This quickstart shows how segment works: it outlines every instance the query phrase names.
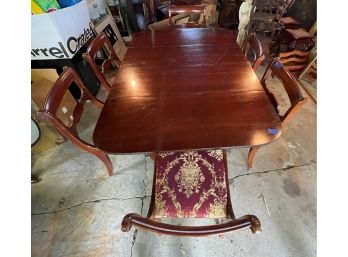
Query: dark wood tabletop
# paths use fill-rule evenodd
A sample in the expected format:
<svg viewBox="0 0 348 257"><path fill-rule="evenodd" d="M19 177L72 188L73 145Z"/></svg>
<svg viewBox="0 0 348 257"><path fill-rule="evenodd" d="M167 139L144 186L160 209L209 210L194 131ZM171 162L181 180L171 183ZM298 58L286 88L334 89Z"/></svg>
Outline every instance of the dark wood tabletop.
<svg viewBox="0 0 348 257"><path fill-rule="evenodd" d="M94 134L94 144L105 152L118 154L127 153L146 153L177 150L223 148L259 145L270 143L278 138L281 133L281 121L260 83L250 64L237 44L231 31L223 29L200 29L195 28L163 31L143 32L136 34L121 66L116 75L110 92L96 126Z"/></svg>

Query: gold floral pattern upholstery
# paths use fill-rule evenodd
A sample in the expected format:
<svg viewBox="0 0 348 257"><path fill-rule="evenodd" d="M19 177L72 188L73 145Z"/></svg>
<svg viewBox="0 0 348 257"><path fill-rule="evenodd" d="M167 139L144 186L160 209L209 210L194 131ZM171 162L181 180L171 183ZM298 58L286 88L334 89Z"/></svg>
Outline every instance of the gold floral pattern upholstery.
<svg viewBox="0 0 348 257"><path fill-rule="evenodd" d="M213 150L211 151L195 151L163 153L159 154L156 161L155 176L155 196L154 211L152 217L156 218L167 217L196 217L227 218L227 180L225 175L226 169L224 162L222 150Z"/></svg>

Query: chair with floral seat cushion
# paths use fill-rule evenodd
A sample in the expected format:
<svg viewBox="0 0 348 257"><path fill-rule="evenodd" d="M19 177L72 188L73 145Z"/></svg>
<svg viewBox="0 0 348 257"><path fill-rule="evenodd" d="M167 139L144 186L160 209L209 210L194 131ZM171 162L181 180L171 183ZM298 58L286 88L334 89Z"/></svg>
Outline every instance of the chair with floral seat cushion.
<svg viewBox="0 0 348 257"><path fill-rule="evenodd" d="M127 214L122 221L122 231L127 232L134 225L137 227L159 233L183 236L203 236L213 234L219 234L247 227L251 228L252 232L257 232L261 231L260 222L256 216L252 215L246 215L240 218L236 219L233 212L229 191L227 164L226 155L225 151L219 150L213 150L209 151L201 151L171 152L156 154L154 176L150 207L146 218L134 213ZM226 222L217 225L197 226L179 226L167 224L157 221L159 219L168 217L183 218L205 218L222 219Z"/></svg>

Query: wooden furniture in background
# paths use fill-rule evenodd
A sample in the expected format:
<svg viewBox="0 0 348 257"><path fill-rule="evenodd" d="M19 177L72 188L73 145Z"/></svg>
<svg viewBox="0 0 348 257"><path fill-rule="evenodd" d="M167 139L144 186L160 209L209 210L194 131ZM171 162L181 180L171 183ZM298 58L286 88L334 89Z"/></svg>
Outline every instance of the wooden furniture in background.
<svg viewBox="0 0 348 257"><path fill-rule="evenodd" d="M206 27L218 27L218 12L216 4L213 0L204 0L201 5L201 1L187 1L189 2L184 1L176 2L178 1L167 2L167 4L161 4L160 8L161 8L162 12L168 14L163 16L164 19L159 19L160 21L151 24L147 27L151 30L168 30L169 28L168 23L169 25L169 18L165 18L169 16L169 8L170 4L178 6L179 5L199 5L204 6L204 17L205 21ZM192 15L192 19L197 18L197 14L190 15L186 13L182 13L177 15L172 15L172 23L178 25L181 23L187 23ZM204 23L203 22L203 15L200 16L200 23ZM186 4L191 2L193 4ZM205 26L202 24L201 27Z"/></svg>
<svg viewBox="0 0 348 257"><path fill-rule="evenodd" d="M290 7L291 7L295 0L255 0L254 3L256 6L256 10L252 16L253 26L253 31L257 31L265 33L270 32L273 36L276 31L280 29L279 25L279 21Z"/></svg>
<svg viewBox="0 0 348 257"><path fill-rule="evenodd" d="M220 7L219 16L218 20L221 27L229 28L231 27L235 29L236 29L239 23L238 14L239 16L239 8L242 2L241 0L221 0Z"/></svg>
<svg viewBox="0 0 348 257"><path fill-rule="evenodd" d="M315 56L307 65L303 70L299 76L299 79L303 79L309 81L307 82L312 82L317 79L317 56Z"/></svg>
<svg viewBox="0 0 348 257"><path fill-rule="evenodd" d="M307 65L308 64L309 56L309 52L305 52L297 50L294 50L290 52L283 52L279 54L279 60L287 69L294 77L298 77L299 75Z"/></svg>
<svg viewBox="0 0 348 257"><path fill-rule="evenodd" d="M108 92L110 91L111 87L106 78L106 73L113 69L119 68L121 61L115 52L108 38L105 33L102 33L96 37L92 42L87 49L86 53L83 54L83 57L87 62L90 66L104 89ZM99 58L102 58L102 63L98 65L97 60L99 54Z"/></svg>
<svg viewBox="0 0 348 257"><path fill-rule="evenodd" d="M279 19L279 22L283 28L288 29L296 29L301 27L301 26L300 22L296 20L292 17L288 17L290 16L286 17L283 17Z"/></svg>
<svg viewBox="0 0 348 257"><path fill-rule="evenodd" d="M223 233L249 227L253 233L257 232L261 232L261 225L259 219L253 215L245 215L239 218L235 217L232 207L229 188L227 162L226 152L221 150L204 151L170 152L157 154L155 158L155 163L152 192L150 207L146 218L138 214L134 213L127 214L123 219L121 226L122 231L128 232L133 225L139 228L162 234L166 234L180 236L204 236ZM168 217L181 218L190 218L223 219L223 223L203 226L185 226L173 225L161 222L160 219Z"/></svg>
<svg viewBox="0 0 348 257"><path fill-rule="evenodd" d="M97 147L108 153L153 153L194 149L205 149L238 147L242 146L246 147L271 143L280 136L282 128L280 119L261 85L257 76L236 42L232 31L226 29L202 28L166 30L139 33L135 34L122 65L118 71L107 100L97 122L94 133L94 142ZM277 129L277 134L269 133L268 128Z"/></svg>
<svg viewBox="0 0 348 257"><path fill-rule="evenodd" d="M242 50L245 56L248 58L248 53L251 52L253 56L252 57L252 61L251 61L253 69L256 72L263 61L264 61L265 57L261 43L258 38L257 39L256 33L252 33L246 42Z"/></svg>
<svg viewBox="0 0 348 257"><path fill-rule="evenodd" d="M315 103L317 103L316 83L317 75L317 56L315 53L315 55L303 70L299 76L298 81L303 88Z"/></svg>
<svg viewBox="0 0 348 257"><path fill-rule="evenodd" d="M85 102L89 100L98 108L103 108L103 103L90 94L88 89L85 86L81 79L73 69L68 67L64 67L64 70L49 92L46 98L43 109L38 111L38 115L52 124L59 132L63 136L82 149L96 156L104 163L108 170L110 177L113 173L113 165L108 155L97 147L86 142L79 137L77 131L77 124L80 120L84 107ZM70 124L64 124L57 115L57 112L60 107L61 102L65 94L70 94L68 90L73 83L80 89L80 97L76 102L75 108L72 113L73 113L70 117Z"/></svg>
<svg viewBox="0 0 348 257"><path fill-rule="evenodd" d="M289 98L291 105L284 115L280 116L280 114L278 114L281 120L283 128L298 112L307 101L308 99L303 96L299 88L295 79L291 74L278 59L274 59L269 65L265 72L261 81L263 87L272 103L274 107L274 110L278 113L277 108L278 104L275 98L272 93L268 90L267 85L267 80L269 80L271 76L277 77L281 82ZM256 153L260 146L253 146L249 149L247 164L248 162L248 169L252 168L252 164Z"/></svg>
<svg viewBox="0 0 348 257"><path fill-rule="evenodd" d="M296 29L285 29L280 32L276 40L277 54L279 54L282 45L284 45L287 47L287 51L296 50L294 49L308 51L313 48L315 44L312 35L304 29L302 28L298 28Z"/></svg>
<svg viewBox="0 0 348 257"><path fill-rule="evenodd" d="M206 22L204 12L205 7L201 5L170 5L169 8L169 27L170 29L181 28L202 28L206 27ZM172 17L174 15L180 14L184 13L188 15L187 22L181 23L177 22L181 20L176 20L174 23ZM194 21L190 21L190 15L192 14L198 14L199 18ZM201 19L202 16L202 21Z"/></svg>

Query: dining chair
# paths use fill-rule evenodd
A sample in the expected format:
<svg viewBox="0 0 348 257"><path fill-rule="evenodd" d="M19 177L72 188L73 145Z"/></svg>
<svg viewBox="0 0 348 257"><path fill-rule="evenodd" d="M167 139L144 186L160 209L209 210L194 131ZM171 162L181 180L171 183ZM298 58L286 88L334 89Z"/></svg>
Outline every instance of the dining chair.
<svg viewBox="0 0 348 257"><path fill-rule="evenodd" d="M85 141L79 137L77 130L77 125L81 118L83 111L85 102L90 101L99 109L103 109L103 103L91 94L75 71L69 67L64 67L62 73L52 87L46 98L43 109L38 111L38 116L50 122L58 131L61 135L68 139L74 144L80 148L94 155L104 163L108 171L109 176L113 175L113 166L111 161L107 154L95 146ZM58 110L67 111L65 106L61 104L63 98L72 84L76 85L80 91L80 97L76 101L76 105L74 106L74 110L71 110L70 120L67 125L58 118L57 113Z"/></svg>
<svg viewBox="0 0 348 257"><path fill-rule="evenodd" d="M294 0L255 0L254 3L256 6L256 10L252 16L253 24L253 30L265 33L271 32L273 36L274 32L279 29L279 20L286 12L290 8L294 2Z"/></svg>
<svg viewBox="0 0 348 257"><path fill-rule="evenodd" d="M162 234L168 234L178 236L205 236L213 234L219 234L244 228L249 227L253 233L261 232L261 225L259 219L253 215L245 215L239 218L235 217L232 207L229 189L226 152L222 150L210 150L206 151L197 151L171 152L159 153L155 155L155 162L151 201L147 216L145 217L135 213L130 213L125 216L121 224L121 231L128 232L133 225L139 228ZM161 222L161 218L169 218L189 218L214 219L223 220L223 223L203 226L183 226L170 224Z"/></svg>
<svg viewBox="0 0 348 257"><path fill-rule="evenodd" d="M303 96L297 83L295 79L282 63L280 62L278 58L275 58L269 65L264 74L261 80L261 84L266 92L271 102L279 116L283 127L285 127L290 120L294 117L308 100L307 98ZM282 115L279 114L278 109L278 104L275 98L272 94L267 87L267 81L272 77L277 77L280 81L284 88L290 101L290 106L288 110ZM252 146L249 151L247 161L248 169L252 168L253 160L257 151L261 146Z"/></svg>
<svg viewBox="0 0 348 257"><path fill-rule="evenodd" d="M114 70L120 66L121 61L114 51L114 49L105 33L102 33L96 37L88 47L86 51L83 55L84 60L89 64L95 74L101 85L108 93L112 87L106 79L115 74Z"/></svg>
<svg viewBox="0 0 348 257"><path fill-rule="evenodd" d="M256 72L261 64L265 59L265 55L263 51L263 49L261 43L258 38L257 39L256 33L251 33L250 37L248 39L245 43L242 50L244 54L248 59L249 56L247 55L251 52L253 56L252 57L252 61L251 61L253 69Z"/></svg>
<svg viewBox="0 0 348 257"><path fill-rule="evenodd" d="M170 29L181 28L205 28L206 26L206 20L204 12L205 6L201 5L170 5L169 8L169 19L168 24ZM184 19L176 20L174 23L172 16L175 15L179 14L183 14L183 13L187 14L187 16L185 21L181 23L180 21ZM198 19L195 20L197 21L190 21L191 17L191 15L193 15L195 14L199 15ZM202 16L202 21L201 19Z"/></svg>

